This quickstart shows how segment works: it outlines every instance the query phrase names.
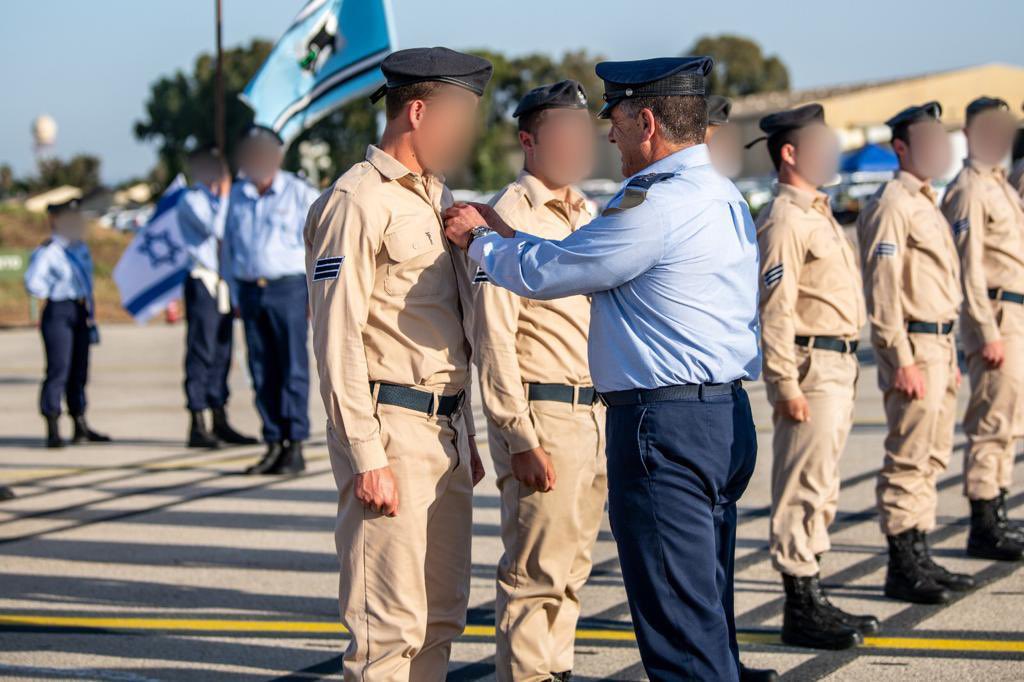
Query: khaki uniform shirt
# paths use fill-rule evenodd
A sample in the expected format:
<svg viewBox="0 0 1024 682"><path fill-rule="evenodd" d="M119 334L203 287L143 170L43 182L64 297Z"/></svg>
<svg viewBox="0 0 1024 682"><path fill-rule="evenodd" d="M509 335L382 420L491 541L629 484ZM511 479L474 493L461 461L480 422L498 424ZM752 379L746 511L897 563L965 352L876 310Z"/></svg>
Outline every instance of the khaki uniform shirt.
<svg viewBox="0 0 1024 682"><path fill-rule="evenodd" d="M497 427L512 453L520 452L540 446L530 417L524 383L556 383L577 386L591 386L587 350L590 309L589 297L580 295L552 300L526 300L503 288L488 283L484 273L479 270L475 282L475 342L484 410L491 421ZM523 170L517 179L492 199L491 204L499 215L513 228L547 239L562 239L592 220L583 196L573 191L569 202L559 199L537 178Z"/></svg>
<svg viewBox="0 0 1024 682"><path fill-rule="evenodd" d="M466 256L451 247L443 234L442 213L453 201L441 177L414 174L383 150L371 145L364 160L345 173L312 205L305 228L306 262L312 317L314 349L328 422L328 444L347 454L356 473L388 465L374 411L370 382L398 384L449 396L469 387L470 369L471 295Z"/></svg>
<svg viewBox="0 0 1024 682"><path fill-rule="evenodd" d="M942 204L943 212L951 225L960 253L965 301L965 321L987 344L1000 339L999 327L992 303L988 297L988 289L997 288L1024 294L1024 215L1020 197L1006 180L1005 171L1002 167L987 167L968 159L963 168L947 189Z"/></svg>
<svg viewBox="0 0 1024 682"><path fill-rule="evenodd" d="M776 198L759 214L757 230L761 259L760 306L765 379L773 400L789 400L801 395L794 336L837 336L852 340L857 338L866 318L860 274L854 249L831 212L826 194L801 190L780 182Z"/></svg>
<svg viewBox="0 0 1024 682"><path fill-rule="evenodd" d="M1024 157L1016 162L1009 176L1008 180L1012 187L1024 198Z"/></svg>
<svg viewBox="0 0 1024 682"><path fill-rule="evenodd" d="M959 264L950 226L937 206L935 193L931 186L902 170L871 197L860 215L857 227L868 314L872 329L872 345L896 368L915 363L906 327L908 321L943 323L955 320L962 298L959 281Z"/></svg>

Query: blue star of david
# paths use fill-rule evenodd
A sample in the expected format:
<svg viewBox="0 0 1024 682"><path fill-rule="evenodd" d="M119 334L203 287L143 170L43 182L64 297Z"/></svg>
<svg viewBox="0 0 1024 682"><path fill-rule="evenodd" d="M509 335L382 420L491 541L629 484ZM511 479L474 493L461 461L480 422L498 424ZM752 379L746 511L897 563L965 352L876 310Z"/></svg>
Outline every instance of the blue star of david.
<svg viewBox="0 0 1024 682"><path fill-rule="evenodd" d="M143 242L138 248L149 260L150 266L155 268L161 265L174 263L182 247L173 241L166 231L158 232L147 230L142 233Z"/></svg>

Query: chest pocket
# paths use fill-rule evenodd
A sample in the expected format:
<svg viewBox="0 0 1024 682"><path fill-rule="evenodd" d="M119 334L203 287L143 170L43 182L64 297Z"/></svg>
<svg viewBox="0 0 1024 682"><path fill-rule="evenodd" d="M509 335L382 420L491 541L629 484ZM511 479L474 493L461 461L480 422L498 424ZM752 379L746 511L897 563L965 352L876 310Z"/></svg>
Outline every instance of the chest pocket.
<svg viewBox="0 0 1024 682"><path fill-rule="evenodd" d="M1005 235L1011 232L1011 226L1015 223L1016 216L1014 212L1014 208L998 190L990 192L988 198L988 217L986 226L989 233L995 235Z"/></svg>
<svg viewBox="0 0 1024 682"><path fill-rule="evenodd" d="M822 233L814 236L809 245L808 249L810 253L809 260L816 261L824 263L831 259L840 258L840 251L842 244L839 237L828 233Z"/></svg>
<svg viewBox="0 0 1024 682"><path fill-rule="evenodd" d="M417 227L398 229L384 237L385 250L389 260L386 271L384 286L386 292L392 296L401 296L407 298L420 298L436 296L444 291L447 283L454 277L453 267L436 231Z"/></svg>

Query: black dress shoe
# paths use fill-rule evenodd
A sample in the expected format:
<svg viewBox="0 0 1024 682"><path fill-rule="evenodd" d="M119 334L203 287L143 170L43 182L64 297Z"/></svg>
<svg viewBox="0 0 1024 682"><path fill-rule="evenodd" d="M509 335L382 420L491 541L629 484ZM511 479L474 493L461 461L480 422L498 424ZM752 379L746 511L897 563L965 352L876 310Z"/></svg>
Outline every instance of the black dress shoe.
<svg viewBox="0 0 1024 682"><path fill-rule="evenodd" d="M62 448L65 444L60 436L59 429L59 416L55 415L44 415L47 425L47 429L46 448Z"/></svg>
<svg viewBox="0 0 1024 682"><path fill-rule="evenodd" d="M935 581L920 564L914 546L917 536L917 531L912 529L896 535L887 536L889 547L889 559L884 591L885 595L893 599L920 604L944 604L950 601L952 595L949 589Z"/></svg>
<svg viewBox="0 0 1024 682"><path fill-rule="evenodd" d="M265 474L278 465L279 460L283 457L284 451L283 443L279 442L272 442L267 444L267 450L261 460L257 463L249 467L245 470L245 474L252 475L260 475Z"/></svg>
<svg viewBox="0 0 1024 682"><path fill-rule="evenodd" d="M74 433L72 441L75 444L83 442L110 442L111 438L107 435L93 431L88 425L83 414L74 417Z"/></svg>
<svg viewBox="0 0 1024 682"><path fill-rule="evenodd" d="M16 496L12 489L6 486L0 486L0 501L12 499L16 497Z"/></svg>
<svg viewBox="0 0 1024 682"><path fill-rule="evenodd" d="M289 441L284 448L282 456L264 473L281 475L296 474L305 470L305 464L302 449L302 445L301 441Z"/></svg>
<svg viewBox="0 0 1024 682"><path fill-rule="evenodd" d="M206 428L204 416L202 411L190 411L191 420L187 447L192 448L199 448L214 449L219 448L220 442Z"/></svg>
<svg viewBox="0 0 1024 682"><path fill-rule="evenodd" d="M840 650L855 647L863 642L863 637L858 630L843 622L836 615L836 609L830 605L821 591L817 576L798 577L782 574L786 594L783 623L781 638L784 643L794 646L834 650Z"/></svg>
<svg viewBox="0 0 1024 682"><path fill-rule="evenodd" d="M212 425L213 435L221 441L228 444L235 445L252 445L260 443L257 439L239 433L232 428L228 422L225 408L223 406L211 409L213 418Z"/></svg>
<svg viewBox="0 0 1024 682"><path fill-rule="evenodd" d="M998 497L991 500L970 500L971 510L971 527L968 539L967 552L969 556L1000 561L1020 561L1024 556L1024 543L1017 540L1017 536L1009 531L1007 526L1000 517L1000 501Z"/></svg>
<svg viewBox="0 0 1024 682"><path fill-rule="evenodd" d="M739 671L739 676L740 682L777 682L780 678L778 672L773 669L763 669L749 668L740 662Z"/></svg>
<svg viewBox="0 0 1024 682"><path fill-rule="evenodd" d="M916 537L914 544L914 550L918 557L919 566L938 584L955 592L964 592L973 589L976 585L976 581L972 576L967 574L955 573L936 563L931 556L926 533L922 531L914 530Z"/></svg>

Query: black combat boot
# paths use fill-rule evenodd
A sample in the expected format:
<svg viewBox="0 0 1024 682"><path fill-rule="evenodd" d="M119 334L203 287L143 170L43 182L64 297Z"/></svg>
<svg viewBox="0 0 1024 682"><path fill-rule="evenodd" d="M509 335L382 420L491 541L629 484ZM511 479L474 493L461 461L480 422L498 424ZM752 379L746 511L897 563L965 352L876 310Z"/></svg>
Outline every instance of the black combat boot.
<svg viewBox="0 0 1024 682"><path fill-rule="evenodd" d="M887 536L889 548L889 559L884 592L889 598L920 604L945 604L951 599L951 592L929 575L920 564L913 547L917 536L917 530L909 530L897 535Z"/></svg>
<svg viewBox="0 0 1024 682"><path fill-rule="evenodd" d="M225 443L235 445L253 445L259 442L257 439L240 434L231 427L228 422L225 408L221 406L212 409L213 422L212 424L214 436Z"/></svg>
<svg viewBox="0 0 1024 682"><path fill-rule="evenodd" d="M84 442L110 442L111 438L107 435L96 432L90 429L83 414L73 417L74 423L74 432L72 442L76 444Z"/></svg>
<svg viewBox="0 0 1024 682"><path fill-rule="evenodd" d="M567 671L552 673L552 682L570 682L572 675L572 670Z"/></svg>
<svg viewBox="0 0 1024 682"><path fill-rule="evenodd" d="M205 423L204 415L202 411L190 411L191 420L187 447L192 448L201 448L214 449L219 448L220 442L207 429Z"/></svg>
<svg viewBox="0 0 1024 682"><path fill-rule="evenodd" d="M938 564L931 557L926 533L915 529L911 532L915 534L913 545L920 566L936 583L955 592L964 592L973 589L976 584L975 579L970 575L952 572Z"/></svg>
<svg viewBox="0 0 1024 682"><path fill-rule="evenodd" d="M1009 491L1001 488L999 498L998 516L1000 521L1005 528L1007 534L1013 536L1017 542L1024 544L1024 528L1020 524L1009 519L1006 500Z"/></svg>
<svg viewBox="0 0 1024 682"><path fill-rule="evenodd" d="M980 558L1004 561L1019 561L1024 555L1024 545L1015 539L1015 535L1007 532L1007 528L1001 521L999 514L1000 501L998 497L990 500L970 500L971 510L971 525L967 547L968 555Z"/></svg>
<svg viewBox="0 0 1024 682"><path fill-rule="evenodd" d="M267 450L261 460L257 463L249 467L245 470L245 474L254 475L259 475L269 473L270 469L276 467L284 454L284 447L282 442L272 442L267 444Z"/></svg>
<svg viewBox="0 0 1024 682"><path fill-rule="evenodd" d="M283 454L278 460L276 464L268 469L265 473L270 474L296 474L305 470L305 464L302 449L302 445L301 441L289 441L283 450Z"/></svg>
<svg viewBox="0 0 1024 682"><path fill-rule="evenodd" d="M741 662L739 665L739 676L740 682L776 682L780 679L777 671L773 669L763 669L749 668Z"/></svg>
<svg viewBox="0 0 1024 682"><path fill-rule="evenodd" d="M0 501L12 499L16 496L12 489L6 486L0 486Z"/></svg>
<svg viewBox="0 0 1024 682"><path fill-rule="evenodd" d="M854 629L866 636L873 635L879 631L880 625L878 618L873 615L858 615L847 612L832 603L823 592L826 608L830 610L834 618L845 625Z"/></svg>
<svg viewBox="0 0 1024 682"><path fill-rule="evenodd" d="M863 642L862 635L855 629L837 619L820 589L817 576L798 577L782 574L786 595L782 633L781 638L784 643L795 646L837 650L851 648Z"/></svg>
<svg viewBox="0 0 1024 682"><path fill-rule="evenodd" d="M59 415L44 415L47 425L47 429L46 448L60 448L64 447L65 443L61 438L59 430Z"/></svg>

